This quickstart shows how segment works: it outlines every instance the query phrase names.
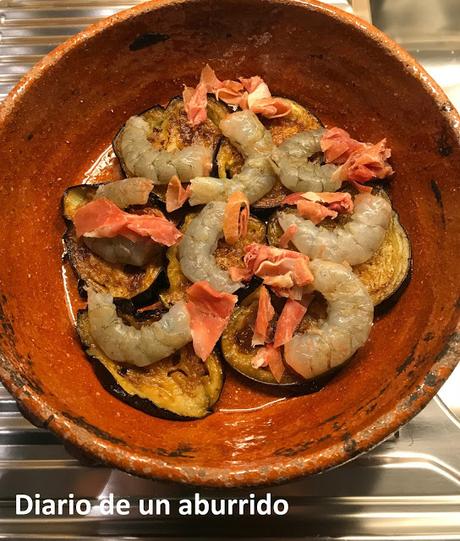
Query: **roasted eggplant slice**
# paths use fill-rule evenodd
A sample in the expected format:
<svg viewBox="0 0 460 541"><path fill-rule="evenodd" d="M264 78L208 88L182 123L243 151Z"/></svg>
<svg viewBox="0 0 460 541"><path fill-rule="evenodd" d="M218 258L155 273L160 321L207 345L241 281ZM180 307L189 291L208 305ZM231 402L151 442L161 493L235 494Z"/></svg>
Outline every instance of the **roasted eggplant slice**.
<svg viewBox="0 0 460 541"><path fill-rule="evenodd" d="M280 383L278 383L268 368L253 368L252 361L256 355L257 349L251 345L253 334L253 328L256 319L258 307L258 290L247 297L246 301L236 308L221 338L221 347L225 360L238 372L252 380L262 383L273 385L297 385L302 384L304 380L297 376L287 368Z"/></svg>
<svg viewBox="0 0 460 541"><path fill-rule="evenodd" d="M147 291L153 284L162 270L164 259L164 247L158 247L157 252L152 254L152 258L147 265L140 267L110 263L100 257L90 250L86 244L76 237L75 230L71 221L79 207L91 201L97 189L97 185L80 185L67 189L63 198L63 213L67 223L67 229L63 238L66 256L80 281L96 290L108 293L117 298L131 299ZM143 212L149 212L150 208L145 208Z"/></svg>
<svg viewBox="0 0 460 541"><path fill-rule="evenodd" d="M381 246L371 259L364 263L357 265L353 269L367 288L375 306L388 299L397 292L409 277L411 266L411 249L409 240L399 221L397 213L393 212L391 222ZM269 218L267 229L267 236L270 244L278 246L282 230L278 223L276 213ZM346 216L341 216L336 220L325 220L322 225L329 228L333 228L346 222ZM373 192L389 200L388 196L383 189L378 188ZM286 212L295 212L295 209L286 209Z"/></svg>
<svg viewBox="0 0 460 541"><path fill-rule="evenodd" d="M411 267L411 248L409 240L403 227L401 225L397 213L393 212L392 220L385 236L383 243L379 249L370 260L354 267L354 271L366 286L373 301L376 306L387 300L399 291L403 284L407 282L410 277Z"/></svg>
<svg viewBox="0 0 460 541"><path fill-rule="evenodd" d="M187 345L174 355L144 368L113 362L95 345L90 333L88 315L86 310L78 312L77 331L87 354L94 362L96 373L104 387L112 394L128 404L149 414L165 418L181 420L202 418L209 414L220 396L224 378L221 363L216 354L212 354L204 363L195 355L191 344ZM157 317L151 316L135 323L138 326L146 325ZM132 316L129 321L133 323Z"/></svg>
<svg viewBox="0 0 460 541"><path fill-rule="evenodd" d="M265 224L260 220L250 215L248 227L248 234L244 239L240 239L234 246L229 246L222 238L218 243L215 254L218 265L223 269L227 269L233 266L242 266L242 260L245 254L244 247L252 243L262 243L266 242L266 233ZM168 306L177 302L183 298L186 290L192 283L182 273L177 253L177 245L167 249L166 255L168 260L167 273L167 277L170 283L168 290L159 295L164 304ZM182 232L185 232L192 219L198 214L194 212L187 215L181 228Z"/></svg>
<svg viewBox="0 0 460 541"><path fill-rule="evenodd" d="M208 118L205 122L196 127L191 127L186 115L182 98L177 97L171 100L165 109L158 105L139 115L147 121L151 129L150 140L155 147L169 151L180 150L187 146L196 144L211 148L213 157L216 153L221 137L221 133L218 127L219 123L229 112L227 107L213 98L209 97L207 110ZM123 127L113 141L113 148L127 177L136 176L127 167L120 152L119 139L123 131ZM161 200L165 201L166 185L155 185L153 191Z"/></svg>
<svg viewBox="0 0 460 541"><path fill-rule="evenodd" d="M276 119L261 119L266 128L270 130L274 143L278 146L286 139L299 132L307 131L318 129L321 125L320 121L311 113L307 109L295 102L290 100L285 100L290 102L292 106L292 111L288 116ZM218 176L222 178L231 178L240 171L244 161L242 156L230 143L227 139L223 139L220 146L217 157ZM264 209L277 207L287 194L290 193L278 180L272 190L264 197L252 205L253 208Z"/></svg>

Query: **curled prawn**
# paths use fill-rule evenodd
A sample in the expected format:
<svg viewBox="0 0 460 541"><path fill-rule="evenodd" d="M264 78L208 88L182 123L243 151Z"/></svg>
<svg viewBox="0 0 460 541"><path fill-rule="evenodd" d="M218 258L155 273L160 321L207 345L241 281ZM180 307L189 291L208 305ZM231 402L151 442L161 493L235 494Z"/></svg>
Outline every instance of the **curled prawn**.
<svg viewBox="0 0 460 541"><path fill-rule="evenodd" d="M271 160L269 158L273 145L270 132L266 129L253 112L249 110L235 112L219 123L222 132L231 142L234 146L238 148L245 158L245 162L240 173L236 174L232 179L208 177L202 176L191 180L191 196L189 201L191 205L205 204L214 201L225 201L235 192L243 192L251 204L263 197L273 188L276 178Z"/></svg>
<svg viewBox="0 0 460 541"><path fill-rule="evenodd" d="M118 139L117 143L120 155L131 175L151 178L155 184L167 184L172 177L176 175L182 182L187 181L195 177L209 174L212 166L212 153L210 149L200 145L192 145L180 150L170 151L155 149L149 139L150 130L149 125L143 118L136 116L129 118Z"/></svg>
<svg viewBox="0 0 460 541"><path fill-rule="evenodd" d="M313 259L319 258L340 263L346 261L351 265L357 265L370 259L382 243L391 220L392 211L390 203L382 197L366 193L356 195L354 202L354 211L349 222L342 226L338 226L331 230L321 226L315 226L310 220L306 220L294 214L283 212L278 212L278 221L284 232L293 231L292 225L297 226L292 236L291 241L299 251Z"/></svg>
<svg viewBox="0 0 460 541"><path fill-rule="evenodd" d="M109 357L115 361L127 363L142 367L161 360L169 356L184 346L192 340L189 315L184 302L178 302L156 322L138 328L126 324L118 314L111 295L97 292L89 288L88 293L88 315L91 335L99 348Z"/></svg>
<svg viewBox="0 0 460 541"><path fill-rule="evenodd" d="M205 280L215 289L221 292L232 293L243 286L240 282L236 282L231 279L229 273L218 266L213 254L217 246L218 241L223 235L224 218L226 203L217 201L207 204L201 211L190 223L178 248L179 261L184 275L193 282Z"/></svg>
<svg viewBox="0 0 460 541"><path fill-rule="evenodd" d="M345 266L333 262L321 260L314 260L309 264L314 277L312 288L321 293L328 303L328 318L316 328L294 336L284 347L284 354L286 362L289 366L304 378L309 379L316 377L342 364L348 359L367 341L373 323L373 303L365 287L354 273Z"/></svg>
<svg viewBox="0 0 460 541"><path fill-rule="evenodd" d="M297 133L283 142L280 146L275 148L272 153L272 159L281 182L285 187L294 192L312 192L335 191L341 187L342 181L336 173L338 169L337 165L329 164L322 165L315 161L309 161L310 158L321 151L321 139L324 133L324 129L319 129L306 132Z"/></svg>
<svg viewBox="0 0 460 541"><path fill-rule="evenodd" d="M105 198L110 200L122 209L126 208L132 205L145 205L148 201L149 195L153 187L153 183L151 179L140 177L133 177L102 184L96 189L95 199Z"/></svg>

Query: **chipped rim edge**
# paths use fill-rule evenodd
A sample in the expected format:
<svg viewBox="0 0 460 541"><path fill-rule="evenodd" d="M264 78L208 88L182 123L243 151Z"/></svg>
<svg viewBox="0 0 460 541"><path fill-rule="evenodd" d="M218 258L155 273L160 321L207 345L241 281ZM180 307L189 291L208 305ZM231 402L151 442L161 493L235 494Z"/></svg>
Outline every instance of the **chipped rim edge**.
<svg viewBox="0 0 460 541"><path fill-rule="evenodd" d="M230 467L217 468L181 465L175 465L145 453L129 450L98 436L53 408L35 391L27 385L20 385L13 376L14 367L1 351L0 379L24 411L30 414L37 425L48 429L64 441L73 445L106 464L139 476L201 486L230 487L258 486L285 482L300 477L332 469L351 460L375 447L421 411L434 396L460 360L460 341L454 329L434 361L430 370L423 378L423 382L414 382L411 393L400 400L390 412L384 414L370 425L353 435L352 451L345 449L342 441L312 455L281 459L275 464L250 467L246 465L240 470ZM417 79L439 108L441 115L447 119L460 144L460 117L442 89L408 53L391 39L366 21L332 6L326 5L316 0L249 0L255 3L263 3L303 7L307 10L320 12L353 28L381 46L387 53L403 64L407 73ZM48 70L58 63L69 52L113 25L161 8L166 5L201 2L199 0L152 0L118 13L90 26L57 47L36 64L11 91L0 107L0 124L4 123L20 104L21 96ZM455 328L460 333L460 321ZM435 381L432 386L427 381ZM447 111L446 104L451 105Z"/></svg>

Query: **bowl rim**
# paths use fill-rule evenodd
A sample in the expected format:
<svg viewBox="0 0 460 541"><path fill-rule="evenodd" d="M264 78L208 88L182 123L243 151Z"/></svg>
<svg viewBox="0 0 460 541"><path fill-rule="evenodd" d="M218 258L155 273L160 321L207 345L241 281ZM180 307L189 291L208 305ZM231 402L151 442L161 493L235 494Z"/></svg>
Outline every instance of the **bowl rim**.
<svg viewBox="0 0 460 541"><path fill-rule="evenodd" d="M272 465L248 466L242 469L233 469L229 467L207 467L176 465L149 454L131 450L111 441L108 434L97 434L88 426L55 409L35 390L19 377L5 354L0 352L0 380L16 400L22 413L37 426L49 429L64 442L83 450L85 454L97 461L139 476L202 486L229 487L257 486L279 483L334 468L345 463L379 444L422 410L434 396L460 360L460 320L448 337L423 380L413 382L413 392L398 401L394 408L352 436L311 456L278 457L278 462ZM297 6L307 10L319 12L354 28L379 45L390 55L402 63L409 75L416 78L434 101L456 135L460 147L460 116L452 105L442 89L410 55L390 38L369 23L336 7L324 4L315 0L249 0L255 4L268 3L282 7ZM22 96L43 74L54 66L69 52L110 27L149 12L154 12L167 5L179 5L185 3L198 3L203 0L151 0L115 14L86 28L57 47L37 63L10 92L0 107L0 124L4 123L20 103Z"/></svg>

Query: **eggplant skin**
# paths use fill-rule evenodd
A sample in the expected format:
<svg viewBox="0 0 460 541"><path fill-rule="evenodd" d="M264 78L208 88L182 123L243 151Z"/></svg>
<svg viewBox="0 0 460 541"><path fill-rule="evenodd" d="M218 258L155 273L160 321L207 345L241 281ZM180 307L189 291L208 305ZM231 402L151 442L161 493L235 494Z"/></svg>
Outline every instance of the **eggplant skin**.
<svg viewBox="0 0 460 541"><path fill-rule="evenodd" d="M142 298L148 303L151 297L149 293L160 274L162 270L164 261L164 248L160 247L148 264L143 267L139 267L110 263L106 261L91 251L76 235L72 220L78 208L91 201L99 185L78 185L67 189L64 194L62 201L62 212L67 224L67 229L63 237L65 255L74 271L80 281L98 291L111 294L115 298L129 299ZM147 206L144 212L148 211Z"/></svg>
<svg viewBox="0 0 460 541"><path fill-rule="evenodd" d="M307 109L294 101L285 99L291 104L292 108L291 113L285 117L274 119L267 119L261 118L262 122L271 133L274 144L278 146L286 139L300 132L318 129L322 126L320 121ZM223 138L220 145L217 155L217 162L218 176L221 178L231 178L240 171L244 162L243 158L236 148L225 138ZM272 209L279 206L281 202L290 192L278 180L271 191L258 201L252 205L252 208L260 212L266 209Z"/></svg>
<svg viewBox="0 0 460 541"><path fill-rule="evenodd" d="M90 334L87 310L79 310L77 317L77 331L85 351L93 363L95 373L102 385L109 393L129 405L147 414L166 419L183 421L203 418L211 413L220 396L224 380L222 366L217 354L213 353L204 363L194 354L192 344L187 345L174 355L144 368L118 363L107 357L95 344ZM134 322L132 315L128 320L138 326L147 324L157 317L139 318Z"/></svg>
<svg viewBox="0 0 460 541"><path fill-rule="evenodd" d="M230 247L222 238L218 243L215 253L216 260L219 266L224 269L228 269L233 266L243 266L243 258L245 254L244 248L251 243L266 243L266 228L264 223L256 217L250 216L248 227L248 233L246 237L238 241L236 245ZM165 305L169 306L184 298L186 289L192 285L191 283L182 272L177 253L178 249L176 245L167 249L166 256L168 261L166 274L169 281L169 288L160 294L160 298ZM198 212L187 213L180 231L185 232L192 219L197 216Z"/></svg>
<svg viewBox="0 0 460 541"><path fill-rule="evenodd" d="M202 124L196 127L191 127L186 115L182 97L174 97L164 109L160 104L155 106L139 115L149 124L151 130L150 139L155 147L170 151L182 149L193 144L202 145L211 149L213 157L213 162L218 149L222 135L218 126L220 122L230 112L226 105L208 96L208 119ZM136 176L127 168L119 147L119 140L124 128L123 126L114 139L112 145L123 171L127 177ZM166 186L162 185L155 185L153 191L161 201L165 202Z"/></svg>

